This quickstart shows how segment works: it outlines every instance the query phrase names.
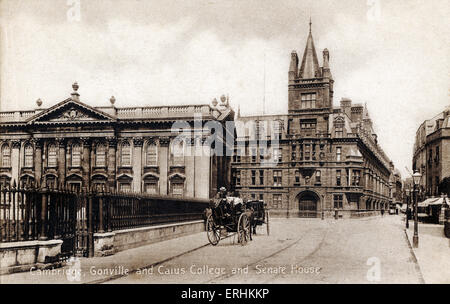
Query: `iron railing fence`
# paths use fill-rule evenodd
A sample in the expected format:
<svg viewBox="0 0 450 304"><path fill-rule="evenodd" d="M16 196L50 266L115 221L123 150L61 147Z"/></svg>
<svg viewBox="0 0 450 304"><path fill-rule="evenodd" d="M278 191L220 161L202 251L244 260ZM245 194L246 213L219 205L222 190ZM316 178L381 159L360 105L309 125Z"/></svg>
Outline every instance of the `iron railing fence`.
<svg viewBox="0 0 450 304"><path fill-rule="evenodd" d="M156 225L203 219L205 209L209 206L210 200L189 198L181 198L133 193L82 191L72 191L65 187L51 188L30 184L24 184L17 187L14 181L13 185L5 184L0 184L0 242L11 242L58 239L63 239L62 252L85 256L93 256L93 234L111 231Z"/></svg>

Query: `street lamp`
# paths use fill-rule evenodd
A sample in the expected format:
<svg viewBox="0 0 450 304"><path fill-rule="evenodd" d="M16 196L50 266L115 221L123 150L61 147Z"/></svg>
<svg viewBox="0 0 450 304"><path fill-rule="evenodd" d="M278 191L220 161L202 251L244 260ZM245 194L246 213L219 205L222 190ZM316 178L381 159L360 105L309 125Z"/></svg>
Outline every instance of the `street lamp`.
<svg viewBox="0 0 450 304"><path fill-rule="evenodd" d="M411 199L411 190L412 189L408 188L406 189L407 197L407 198L406 202L407 200L406 217L406 228L409 229L409 212L410 214L409 207L409 203Z"/></svg>
<svg viewBox="0 0 450 304"><path fill-rule="evenodd" d="M418 234L418 210L417 191L422 175L419 171L415 170L417 171L413 174L414 190L415 194L414 213L414 229L413 242L413 246L414 248L418 248L418 241L419 243Z"/></svg>

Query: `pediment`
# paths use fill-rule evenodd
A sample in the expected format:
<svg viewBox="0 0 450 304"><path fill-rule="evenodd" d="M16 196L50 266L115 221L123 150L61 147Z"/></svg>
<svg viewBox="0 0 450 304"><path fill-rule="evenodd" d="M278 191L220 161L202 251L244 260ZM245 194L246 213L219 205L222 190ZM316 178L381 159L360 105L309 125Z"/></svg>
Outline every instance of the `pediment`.
<svg viewBox="0 0 450 304"><path fill-rule="evenodd" d="M51 123L49 124L72 123L83 123L106 122L114 121L115 118L106 113L80 102L72 99L68 99L50 108L45 110L37 115L32 117L28 121L29 124L44 124Z"/></svg>

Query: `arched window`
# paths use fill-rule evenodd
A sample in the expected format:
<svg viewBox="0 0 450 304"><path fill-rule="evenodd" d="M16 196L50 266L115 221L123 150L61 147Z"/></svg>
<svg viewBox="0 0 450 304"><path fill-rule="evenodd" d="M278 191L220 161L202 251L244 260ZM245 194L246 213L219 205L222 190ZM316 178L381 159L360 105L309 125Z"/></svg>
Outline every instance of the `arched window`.
<svg viewBox="0 0 450 304"><path fill-rule="evenodd" d="M98 167L105 167L106 165L106 149L105 145L101 144L99 144L96 146L95 155L95 166Z"/></svg>
<svg viewBox="0 0 450 304"><path fill-rule="evenodd" d="M129 142L126 141L122 143L121 150L121 166L131 166L131 147L129 143Z"/></svg>
<svg viewBox="0 0 450 304"><path fill-rule="evenodd" d="M57 148L55 144L52 144L48 146L48 161L47 163L48 167L56 167L57 165Z"/></svg>
<svg viewBox="0 0 450 304"><path fill-rule="evenodd" d="M173 165L179 166L183 166L184 164L184 141L178 139L174 141L173 140L171 147L171 154L173 162Z"/></svg>
<svg viewBox="0 0 450 304"><path fill-rule="evenodd" d="M157 162L158 152L157 145L154 143L150 143L147 145L146 156L146 166L157 166Z"/></svg>
<svg viewBox="0 0 450 304"><path fill-rule="evenodd" d="M28 168L34 167L33 166L33 146L30 144L26 144L24 150L24 166Z"/></svg>
<svg viewBox="0 0 450 304"><path fill-rule="evenodd" d="M2 167L11 167L11 152L10 148L8 144L4 144L2 147L1 151L2 161Z"/></svg>
<svg viewBox="0 0 450 304"><path fill-rule="evenodd" d="M72 167L80 167L81 165L81 146L78 144L73 144L72 147L72 163L71 161Z"/></svg>

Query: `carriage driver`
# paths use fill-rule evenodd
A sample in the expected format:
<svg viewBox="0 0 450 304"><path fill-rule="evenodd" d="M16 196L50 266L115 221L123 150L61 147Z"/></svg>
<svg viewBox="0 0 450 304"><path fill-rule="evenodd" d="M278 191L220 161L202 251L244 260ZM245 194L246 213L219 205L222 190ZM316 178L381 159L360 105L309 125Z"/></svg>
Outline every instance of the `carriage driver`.
<svg viewBox="0 0 450 304"><path fill-rule="evenodd" d="M218 204L217 206L223 211L224 215L225 218L229 218L227 217L231 216L231 208L230 204L227 200L227 191L225 187L220 187L219 191L216 196L217 201L218 199Z"/></svg>

